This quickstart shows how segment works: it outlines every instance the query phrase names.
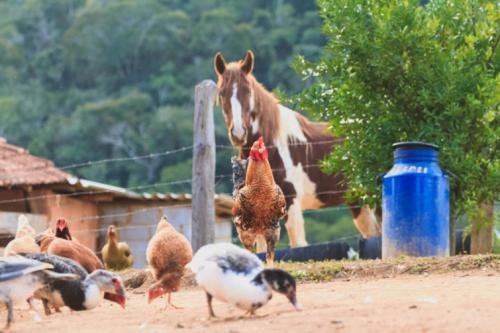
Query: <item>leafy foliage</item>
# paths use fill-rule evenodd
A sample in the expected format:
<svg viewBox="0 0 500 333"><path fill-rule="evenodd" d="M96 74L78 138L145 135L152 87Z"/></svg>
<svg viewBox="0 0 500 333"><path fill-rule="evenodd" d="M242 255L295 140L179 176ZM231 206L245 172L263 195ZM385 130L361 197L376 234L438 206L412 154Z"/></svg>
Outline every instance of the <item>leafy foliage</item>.
<svg viewBox="0 0 500 333"><path fill-rule="evenodd" d="M363 0L319 0L320 12L324 21L323 30L328 37L324 55L318 62L308 62L300 56L295 63L295 68L306 79L314 79L314 84L297 98L304 107L330 123L330 131L347 139L324 162L324 169L329 172L340 171L345 174L350 184L349 200L379 205L381 192L375 181L377 174L388 171L392 164L391 143L414 140L431 142L440 145L440 165L458 175L458 180L452 183L452 207L454 214L474 210L479 202L492 201L498 196L500 185L500 163L498 157L500 78L498 74L500 58L498 51L500 17L498 3L485 0L435 0L423 5L417 0L400 1L392 0L377 1Z"/></svg>

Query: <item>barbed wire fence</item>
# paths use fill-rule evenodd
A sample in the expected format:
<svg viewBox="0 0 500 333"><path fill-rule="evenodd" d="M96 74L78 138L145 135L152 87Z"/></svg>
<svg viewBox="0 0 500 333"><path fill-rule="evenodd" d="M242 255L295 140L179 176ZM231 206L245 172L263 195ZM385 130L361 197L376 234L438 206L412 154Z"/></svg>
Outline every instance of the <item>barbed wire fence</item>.
<svg viewBox="0 0 500 333"><path fill-rule="evenodd" d="M65 170L82 168L102 164L126 162L128 161L142 159L150 159L155 157L173 155L194 149L192 145L166 151L127 157L109 158L91 161L80 162L62 166L56 166L58 169ZM22 202L30 202L49 199L72 198L77 198L81 196L96 196L102 194L116 193L117 189L105 189L103 190L87 190L70 193L36 195L32 197L0 200L0 205L4 205ZM138 209L131 212L114 214L91 215L87 216L72 216L64 217L69 221L73 222L80 221L85 221L100 220L108 218L132 216L147 211L168 208L172 208L191 207L191 203L181 204L172 203L158 206L154 206ZM181 185L192 184L192 178L187 179L133 186L120 189L128 191L140 191L176 185ZM147 225L117 226L117 230L138 229L144 229L156 226L157 220L153 224ZM289 145L318 145L329 144L339 142L339 140L324 141L311 143L295 142ZM72 233L104 233L108 228L97 228L95 229L76 230ZM225 181L230 182L232 178L233 174L220 174L215 176L216 181ZM338 191L328 191L318 192L317 195L332 194L343 194L348 190L340 190ZM347 211L351 207L344 206L324 208L326 211L337 210ZM215 145L218 151L230 149L235 149L235 147L228 145ZM311 168L319 168L322 164L315 163L300 166L304 169ZM17 172L13 172L8 175L2 175L3 179L14 176L15 178L21 173ZM290 168L273 168L272 171L286 171ZM0 239L13 238L9 235L0 235ZM60 202L57 207L71 204L67 202ZM357 237L357 234L349 237L351 238ZM292 197L296 195L288 195L285 197ZM343 236L337 240L344 240ZM33 172L37 169L33 169L28 172ZM229 193L218 193L223 194L232 195ZM276 147L274 146L267 146L270 148ZM359 208L360 206L350 206Z"/></svg>
<svg viewBox="0 0 500 333"><path fill-rule="evenodd" d="M194 185L197 180L193 172L193 177L189 179L176 180L149 184L137 185L125 188L121 188L110 186L97 187L83 186L75 192L67 193L54 193L39 195L23 198L6 199L0 200L0 205L7 205L21 202L29 203L41 200L56 199L58 208L70 204L70 200L61 202L60 198L67 198L90 197L105 194L127 191L136 193L140 191L169 187L176 185L190 185L194 194ZM193 165L200 144L206 144L197 142L196 113L204 114L196 111L197 106L195 101L195 122L194 126L195 138L193 144L169 150L124 157L107 158L89 161L83 161L55 167L60 170L67 171L99 165L151 159L185 153L189 151L193 151ZM173 208L192 207L194 212L195 203L199 203L194 195L188 198L184 197L182 203L175 202L167 204L163 202L159 205L145 207L122 213L104 214L97 214L85 216L64 216L71 222L103 221L107 219L127 217L154 210ZM289 142L288 146L299 146L304 145L313 147L319 145L329 145L342 142L344 139L334 139L316 142ZM39 167L0 175L0 180L20 178L25 174L40 171ZM151 224L129 225L118 225L116 230L139 229L150 229L158 223L153 220ZM232 174L220 174L215 176L212 186L232 180ZM108 228L99 228L76 230L71 233L97 233L101 236ZM236 148L231 145L216 145L214 140L213 145L215 153ZM347 190L341 189L334 191L323 191L315 194L319 195L333 195L344 194ZM322 167L317 163L310 164L300 164L292 167L305 169ZM214 106L205 95L201 104L205 111ZM340 206L326 208L330 210L348 210L355 207L360 208L361 206ZM210 123L205 113L204 118L205 133L210 131L214 132L211 127L207 132L206 125ZM191 229L199 234L201 229L195 230L195 218L193 214ZM288 171L290 168L273 168L274 172ZM273 145L266 146L270 150L280 147ZM297 194L290 194L285 197L293 197ZM9 236L0 235L0 239ZM214 89L213 86L207 88ZM354 235L347 238L356 237ZM189 199L191 202L186 203Z"/></svg>

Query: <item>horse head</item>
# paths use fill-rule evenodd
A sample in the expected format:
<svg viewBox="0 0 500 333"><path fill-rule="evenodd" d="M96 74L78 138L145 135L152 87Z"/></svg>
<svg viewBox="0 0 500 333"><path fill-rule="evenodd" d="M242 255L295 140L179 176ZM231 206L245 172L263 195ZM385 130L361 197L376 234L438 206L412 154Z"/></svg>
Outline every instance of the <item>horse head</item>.
<svg viewBox="0 0 500 333"><path fill-rule="evenodd" d="M240 148L249 143L252 133L252 120L256 119L254 114L255 103L252 72L254 65L254 54L249 50L243 60L235 62L226 63L223 56L220 52L215 55L214 62L214 67L218 77L218 100L222 106L224 117L228 131L228 135L234 146Z"/></svg>

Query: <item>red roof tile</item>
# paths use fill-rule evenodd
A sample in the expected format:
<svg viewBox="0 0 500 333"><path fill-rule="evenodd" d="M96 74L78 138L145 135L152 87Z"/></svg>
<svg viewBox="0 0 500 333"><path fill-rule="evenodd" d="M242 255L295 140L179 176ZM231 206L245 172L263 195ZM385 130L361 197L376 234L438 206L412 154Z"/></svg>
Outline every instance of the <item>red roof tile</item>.
<svg viewBox="0 0 500 333"><path fill-rule="evenodd" d="M28 151L22 148L7 143L4 138L0 138L0 187L9 187L19 185L33 185L59 183L64 181L72 175L55 167L53 162L45 159L30 155Z"/></svg>

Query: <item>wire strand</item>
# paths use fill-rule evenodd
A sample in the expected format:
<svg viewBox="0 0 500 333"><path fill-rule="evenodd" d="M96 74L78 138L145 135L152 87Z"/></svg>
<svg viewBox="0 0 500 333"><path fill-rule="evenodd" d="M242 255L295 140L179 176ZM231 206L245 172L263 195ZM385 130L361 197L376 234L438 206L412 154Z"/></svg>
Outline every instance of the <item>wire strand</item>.
<svg viewBox="0 0 500 333"><path fill-rule="evenodd" d="M88 191L71 193L43 195L25 198L0 200L0 204L20 202L28 202L34 200L39 200L51 198L72 197L76 197L86 195L95 195L118 192L115 190L108 189L110 190L94 191ZM168 182L156 183L148 185L144 185L134 186L121 189L128 190L135 190L166 186L182 184L186 184L192 183L192 179L186 179L184 180L174 181ZM218 175L215 179L229 177L232 175Z"/></svg>
<svg viewBox="0 0 500 333"><path fill-rule="evenodd" d="M19 202L29 202L37 200L41 200L45 199L54 198L73 197L97 195L116 192L117 191L109 189L111 190L107 190L87 191L70 193L56 194L51 194L35 196L26 198L10 199L0 200L0 204L14 203ZM192 179L188 179L168 182L164 182L145 185L141 185L124 188L121 189L132 191L151 188L175 185L186 184L192 184ZM231 178L233 174L225 174L221 175L216 175L215 178L217 180L222 180L225 178ZM321 166L321 164L312 164L308 165L300 165L305 169L312 168ZM291 168L277 168L271 170L273 171L287 171L298 166L294 166Z"/></svg>
<svg viewBox="0 0 500 333"><path fill-rule="evenodd" d="M193 145L183 147L176 149L168 151L135 156L130 157L112 158L104 159L100 160L77 163L65 166L59 167L59 169L64 170L83 167L86 166L106 163L127 161L153 158L162 156L166 156L186 151L193 149Z"/></svg>
<svg viewBox="0 0 500 333"><path fill-rule="evenodd" d="M68 217L67 219L70 223L102 219L108 218L125 217L131 216L152 210L156 210L170 208L180 208L191 207L191 204L178 204L174 205L167 205L148 207L143 208L135 210L131 212L121 213L117 213L100 215L96 215L73 217ZM157 225L157 221L155 224L136 225L122 226L117 226L116 229L118 230L135 229L148 228L153 225ZM349 206L326 207L319 210L320 212L323 210L348 210L352 208L360 208L364 206L357 205L357 206ZM107 230L107 228L98 228L94 229L76 230L71 232L72 234L87 233L94 233L103 231L103 232ZM12 236L0 235L0 239L7 239L12 238ZM48 228L51 228L50 224Z"/></svg>
<svg viewBox="0 0 500 333"><path fill-rule="evenodd" d="M194 145L190 145L167 151L134 156L126 157L109 158L98 160L89 161L76 163L63 166L52 166L55 168L62 170L66 170L90 166L115 162L119 162L136 160L147 159L179 153L193 149ZM312 146L326 144L343 142L343 139L332 139L334 140L329 140L313 142L294 142L288 143L288 146L298 146L307 145ZM1 179L8 179L13 177L8 176L12 174L16 175L30 173L38 171L43 171L43 169L35 168L31 169L27 169L19 171L10 172L7 176L0 176ZM237 147L230 145L215 145L215 149L238 149ZM270 145L266 148L280 148L276 145Z"/></svg>

